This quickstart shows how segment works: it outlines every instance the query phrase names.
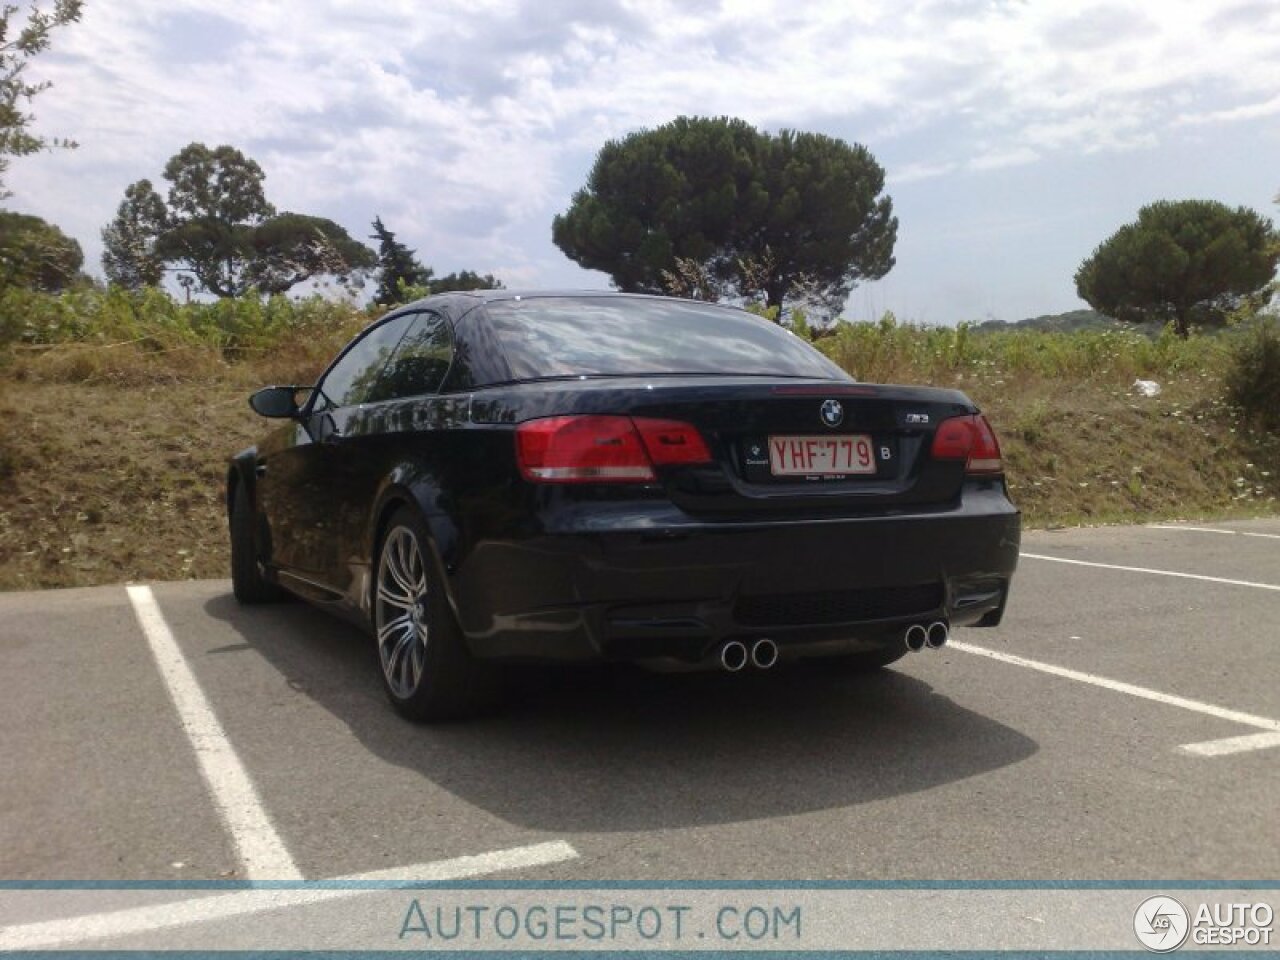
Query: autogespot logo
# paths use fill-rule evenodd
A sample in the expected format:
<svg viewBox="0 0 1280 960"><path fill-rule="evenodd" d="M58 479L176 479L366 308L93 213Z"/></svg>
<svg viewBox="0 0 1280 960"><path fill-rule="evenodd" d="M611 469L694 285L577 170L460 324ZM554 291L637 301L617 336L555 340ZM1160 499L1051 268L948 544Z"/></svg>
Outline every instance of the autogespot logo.
<svg viewBox="0 0 1280 960"><path fill-rule="evenodd" d="M1164 953L1174 951L1185 942L1190 928L1190 917L1185 907L1177 900L1171 897L1162 895L1148 898L1136 910L1133 923L1134 931L1140 943L1150 951Z"/></svg>

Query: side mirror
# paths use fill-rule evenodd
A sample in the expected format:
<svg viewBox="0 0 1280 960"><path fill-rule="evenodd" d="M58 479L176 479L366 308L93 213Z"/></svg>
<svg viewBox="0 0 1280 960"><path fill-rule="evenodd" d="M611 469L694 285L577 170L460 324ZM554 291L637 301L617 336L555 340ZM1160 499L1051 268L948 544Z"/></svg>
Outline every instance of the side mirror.
<svg viewBox="0 0 1280 960"><path fill-rule="evenodd" d="M294 386L268 386L249 396L249 405L259 415L270 418L296 418L300 412L297 400L297 392L302 388Z"/></svg>

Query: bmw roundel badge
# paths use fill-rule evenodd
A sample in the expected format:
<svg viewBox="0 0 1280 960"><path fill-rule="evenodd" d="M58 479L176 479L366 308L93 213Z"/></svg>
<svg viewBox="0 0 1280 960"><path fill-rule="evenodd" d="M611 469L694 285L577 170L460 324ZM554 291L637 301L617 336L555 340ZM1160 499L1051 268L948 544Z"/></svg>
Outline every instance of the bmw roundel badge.
<svg viewBox="0 0 1280 960"><path fill-rule="evenodd" d="M823 402L820 408L820 418L825 425L832 428L839 426L843 422L844 416L844 411L842 405L838 400L832 399L828 399Z"/></svg>

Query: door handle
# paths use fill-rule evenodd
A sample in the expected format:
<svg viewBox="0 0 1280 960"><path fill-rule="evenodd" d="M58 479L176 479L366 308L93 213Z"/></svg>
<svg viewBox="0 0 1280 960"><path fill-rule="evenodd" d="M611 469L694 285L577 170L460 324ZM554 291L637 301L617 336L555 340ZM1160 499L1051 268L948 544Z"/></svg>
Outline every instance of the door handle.
<svg viewBox="0 0 1280 960"><path fill-rule="evenodd" d="M264 463L258 463L255 468L255 473L257 477L264 477L267 473L267 465Z"/></svg>

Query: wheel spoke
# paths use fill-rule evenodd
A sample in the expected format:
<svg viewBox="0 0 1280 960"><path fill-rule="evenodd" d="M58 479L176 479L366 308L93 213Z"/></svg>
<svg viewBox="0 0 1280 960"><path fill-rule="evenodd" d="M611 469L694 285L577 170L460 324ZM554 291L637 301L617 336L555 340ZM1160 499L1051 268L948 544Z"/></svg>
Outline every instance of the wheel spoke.
<svg viewBox="0 0 1280 960"><path fill-rule="evenodd" d="M404 694L411 693L417 686L410 683L410 672L413 648L415 645L416 631L408 631L400 641L396 653L400 687Z"/></svg>
<svg viewBox="0 0 1280 960"><path fill-rule="evenodd" d="M405 545L409 537L397 531L397 535L386 554L387 558L386 569L395 584L408 596L414 596L414 578L405 570L404 553Z"/></svg>
<svg viewBox="0 0 1280 960"><path fill-rule="evenodd" d="M392 685L397 687L402 695L412 692L412 688L406 690L404 679L404 665L415 636L415 632L410 625L399 637L387 658L386 667L387 676Z"/></svg>
<svg viewBox="0 0 1280 960"><path fill-rule="evenodd" d="M425 575L423 567L424 560L420 550L414 549L411 554L410 559L410 565L407 571L416 591L420 595L426 592Z"/></svg>
<svg viewBox="0 0 1280 960"><path fill-rule="evenodd" d="M412 594L398 594L391 592L389 585L380 582L377 595L379 600L396 608L407 612L413 608L415 602Z"/></svg>
<svg viewBox="0 0 1280 960"><path fill-rule="evenodd" d="M389 678L394 678L396 663L405 645L406 641L412 634L412 626L403 624L398 630L388 634L382 642L381 648L383 652L384 666L388 673Z"/></svg>
<svg viewBox="0 0 1280 960"><path fill-rule="evenodd" d="M405 613L384 624L378 631L378 640L381 645L386 645L392 634L407 627L412 627L411 619L409 614Z"/></svg>
<svg viewBox="0 0 1280 960"><path fill-rule="evenodd" d="M415 578L412 573L412 556L416 551L414 542L410 536L402 533L397 540L396 545L397 549L396 562L393 569L400 583L408 590L412 591Z"/></svg>
<svg viewBox="0 0 1280 960"><path fill-rule="evenodd" d="M410 654L413 687L416 689L421 679L425 658L425 641L413 644Z"/></svg>

